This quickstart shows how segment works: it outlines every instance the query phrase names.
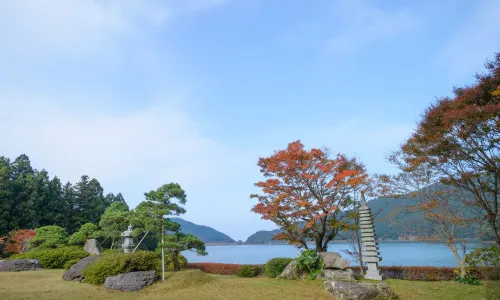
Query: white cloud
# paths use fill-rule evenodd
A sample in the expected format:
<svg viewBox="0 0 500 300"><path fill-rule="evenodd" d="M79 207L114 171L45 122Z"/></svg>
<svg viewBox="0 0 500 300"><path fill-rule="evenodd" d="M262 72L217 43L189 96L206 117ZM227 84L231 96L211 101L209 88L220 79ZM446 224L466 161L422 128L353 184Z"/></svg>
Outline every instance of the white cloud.
<svg viewBox="0 0 500 300"><path fill-rule="evenodd" d="M180 2L173 0L168 1L154 0L77 0L73 1L59 0L40 1L34 0L0 1L0 41L4 52L8 51L9 55L34 56L47 55L54 56L61 55L80 56L84 54L111 53L122 39L142 38L149 29L163 25L172 19L187 12L192 12L222 4L223 0L188 0Z"/></svg>
<svg viewBox="0 0 500 300"><path fill-rule="evenodd" d="M333 52L343 54L354 51L371 43L392 38L412 29L417 25L417 20L409 7L391 10L384 10L371 5L369 1L355 0L342 0L335 3L333 7L333 20L337 27L332 29L335 33L329 41L328 46Z"/></svg>
<svg viewBox="0 0 500 300"><path fill-rule="evenodd" d="M470 12L469 17L464 19L462 24L455 31L451 38L447 40L444 47L438 55L437 60L440 64L445 64L449 71L454 76L469 75L478 72L482 67L487 59L492 59L494 53L500 51L500 41L499 37L500 27L500 19L499 15L500 9L500 1L494 0L483 0L481 1L475 1L473 6L475 9Z"/></svg>

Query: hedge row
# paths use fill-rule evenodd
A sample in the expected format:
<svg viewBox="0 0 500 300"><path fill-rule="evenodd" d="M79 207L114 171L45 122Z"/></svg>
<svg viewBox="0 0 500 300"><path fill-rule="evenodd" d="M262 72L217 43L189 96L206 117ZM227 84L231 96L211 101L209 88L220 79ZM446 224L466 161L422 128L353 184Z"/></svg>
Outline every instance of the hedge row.
<svg viewBox="0 0 500 300"><path fill-rule="evenodd" d="M234 264L214 263L187 263L187 268L190 269L198 269L206 273L224 275L236 275L238 270L239 269L241 265L239 264Z"/></svg>
<svg viewBox="0 0 500 300"><path fill-rule="evenodd" d="M449 280L455 280L457 275L454 272L455 268L443 267L417 266L381 266L380 268L385 278L401 279L406 280L434 281ZM188 263L186 268L193 269L198 269L206 273L225 275L237 275L240 267L246 265L234 264L212 263ZM489 269L482 268L476 275L480 279L500 279L500 278L493 268ZM353 270L356 271L359 269L354 267Z"/></svg>
<svg viewBox="0 0 500 300"><path fill-rule="evenodd" d="M416 266L381 266L380 269L386 278L409 280L434 281L453 280L458 276L454 272L455 268L449 267ZM492 268L479 268L478 270L473 272L473 273L477 278L487 280L496 279L500 279L499 271Z"/></svg>
<svg viewBox="0 0 500 300"><path fill-rule="evenodd" d="M81 260L89 255L82 247L66 246L61 248L36 250L28 252L12 255L9 259L35 259L39 260L42 267L50 269L61 269L67 267L68 262L73 262Z"/></svg>

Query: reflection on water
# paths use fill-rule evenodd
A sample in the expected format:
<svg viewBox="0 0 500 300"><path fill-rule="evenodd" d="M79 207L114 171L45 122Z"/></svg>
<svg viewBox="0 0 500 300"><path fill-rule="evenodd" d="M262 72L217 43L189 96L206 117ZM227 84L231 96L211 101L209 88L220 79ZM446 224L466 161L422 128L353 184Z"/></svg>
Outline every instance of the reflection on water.
<svg viewBox="0 0 500 300"><path fill-rule="evenodd" d="M379 244L382 260L381 265L390 266L456 266L456 261L452 253L446 246L439 244L432 244L420 242L381 242ZM228 263L251 264L262 264L275 257L296 257L299 252L298 248L288 245L228 245L224 246L207 246L208 256L198 256L192 252L183 252L189 262L211 262ZM328 251L338 252L345 258L350 258L340 250L351 248L349 243L334 243L329 245ZM469 251L482 245L478 242L472 242L467 245Z"/></svg>

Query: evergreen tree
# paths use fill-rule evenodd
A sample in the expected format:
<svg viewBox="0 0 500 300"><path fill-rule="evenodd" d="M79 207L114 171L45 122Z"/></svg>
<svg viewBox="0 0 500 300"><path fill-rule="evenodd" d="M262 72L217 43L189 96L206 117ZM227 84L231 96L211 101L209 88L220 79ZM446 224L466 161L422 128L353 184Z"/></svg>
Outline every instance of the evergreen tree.
<svg viewBox="0 0 500 300"><path fill-rule="evenodd" d="M2 156L0 159L0 236L4 235L12 228L14 223L16 223L16 216L12 212L13 201L12 200L11 171L11 167L9 159Z"/></svg>
<svg viewBox="0 0 500 300"><path fill-rule="evenodd" d="M36 208L33 196L35 186L34 177L34 171L32 167L28 156L23 154L16 158L11 165L12 171L12 199L13 203L12 212L13 216L17 222L13 229L22 229L33 228L37 218L36 213Z"/></svg>

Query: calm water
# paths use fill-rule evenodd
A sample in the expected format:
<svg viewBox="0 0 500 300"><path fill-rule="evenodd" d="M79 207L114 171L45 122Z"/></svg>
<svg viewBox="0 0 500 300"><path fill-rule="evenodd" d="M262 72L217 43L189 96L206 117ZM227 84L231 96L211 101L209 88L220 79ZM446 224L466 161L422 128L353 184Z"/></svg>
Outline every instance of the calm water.
<svg viewBox="0 0 500 300"><path fill-rule="evenodd" d="M390 266L456 266L456 261L452 253L446 246L438 244L431 244L419 242L381 242L379 246L382 259L381 265ZM251 264L261 264L275 257L296 257L299 252L295 247L288 245L230 245L228 246L207 246L208 256L198 256L192 252L183 253L187 258L189 262L209 262L228 263ZM344 258L348 259L350 258L340 250L351 248L348 243L335 243L329 245L328 250L340 253ZM468 249L471 250L482 245L477 242L472 242L468 244Z"/></svg>

